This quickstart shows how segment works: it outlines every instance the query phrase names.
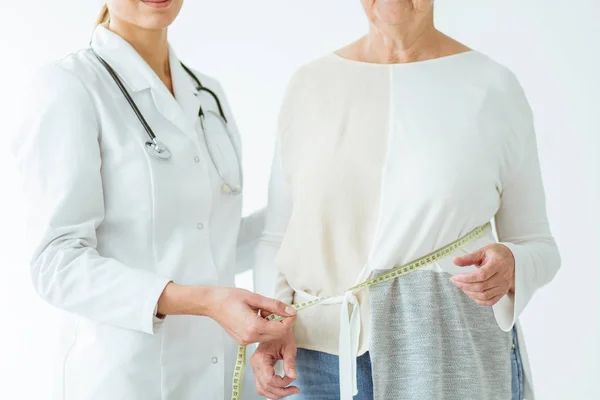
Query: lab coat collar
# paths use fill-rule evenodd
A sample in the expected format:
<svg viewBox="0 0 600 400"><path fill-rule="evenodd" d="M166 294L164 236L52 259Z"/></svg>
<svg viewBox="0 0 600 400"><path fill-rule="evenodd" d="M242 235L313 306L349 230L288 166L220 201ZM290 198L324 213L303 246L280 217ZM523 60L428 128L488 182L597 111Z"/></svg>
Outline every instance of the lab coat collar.
<svg viewBox="0 0 600 400"><path fill-rule="evenodd" d="M200 107L200 100L196 86L190 75L185 71L172 48L170 48L170 62L171 76L174 94L180 106L186 120L194 126L198 119L198 114Z"/></svg>
<svg viewBox="0 0 600 400"><path fill-rule="evenodd" d="M95 30L92 37L91 46L117 73L120 79L126 84L127 88L133 92L137 92L151 87L156 88L164 85L153 70L129 43L117 34L108 29L100 24Z"/></svg>
<svg viewBox="0 0 600 400"><path fill-rule="evenodd" d="M92 39L91 46L116 72L128 89L135 93L148 88L152 89L153 99L161 114L183 131L192 136L196 134L189 127L194 125L198 116L198 112L200 105L200 100L193 94L197 92L192 80L182 67L173 49L169 45L169 57L171 76L175 99L164 84L148 64L126 40L100 24L95 30Z"/></svg>

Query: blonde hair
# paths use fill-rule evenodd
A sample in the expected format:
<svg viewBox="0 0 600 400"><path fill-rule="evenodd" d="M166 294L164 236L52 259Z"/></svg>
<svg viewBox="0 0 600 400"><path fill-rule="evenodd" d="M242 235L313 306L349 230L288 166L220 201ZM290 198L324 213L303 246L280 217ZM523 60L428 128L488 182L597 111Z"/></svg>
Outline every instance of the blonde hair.
<svg viewBox="0 0 600 400"><path fill-rule="evenodd" d="M106 4L104 4L98 17L96 22L96 26L108 22L110 18L110 15L108 7Z"/></svg>

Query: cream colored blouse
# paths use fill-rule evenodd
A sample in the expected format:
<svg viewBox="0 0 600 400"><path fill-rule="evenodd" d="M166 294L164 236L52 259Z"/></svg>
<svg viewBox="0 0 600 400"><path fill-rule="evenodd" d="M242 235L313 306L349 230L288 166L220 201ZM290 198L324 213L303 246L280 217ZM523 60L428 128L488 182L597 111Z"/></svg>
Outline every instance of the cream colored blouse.
<svg viewBox="0 0 600 400"><path fill-rule="evenodd" d="M301 303L307 294L322 296L339 295L372 272L410 261L445 245L487 221L494 220L499 240L512 250L516 260L516 295L503 298L493 309L501 330L509 331L534 292L553 277L559 265L559 256L546 219L545 202L531 113L520 86L512 73L479 52L470 52L416 63L383 65L355 62L331 54L300 68L290 83L280 115L278 141L272 169L268 214L261 249L271 248L277 271L276 297L288 303ZM338 354L340 304L330 304L303 309L298 315L295 331L298 347ZM369 302L365 291L358 294L361 324L358 355L368 350L369 334ZM435 267L451 274L467 272L444 259ZM491 235L475 244L472 250L497 240Z"/></svg>

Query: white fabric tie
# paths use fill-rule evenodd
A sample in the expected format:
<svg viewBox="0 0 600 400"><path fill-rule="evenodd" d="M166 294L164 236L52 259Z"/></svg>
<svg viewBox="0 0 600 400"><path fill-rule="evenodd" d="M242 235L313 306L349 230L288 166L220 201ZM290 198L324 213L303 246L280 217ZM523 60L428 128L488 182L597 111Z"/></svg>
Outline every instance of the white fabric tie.
<svg viewBox="0 0 600 400"><path fill-rule="evenodd" d="M358 350L361 326L361 318L359 302L356 296L352 291L347 291L345 295L332 297L325 300L319 305L328 305L341 304L340 315L339 347L338 348L339 358L340 400L351 400L358 393L357 384L357 362ZM318 297L298 289L291 287L295 291L298 304L304 301L317 299Z"/></svg>
<svg viewBox="0 0 600 400"><path fill-rule="evenodd" d="M346 293L341 304L340 317L339 352L340 400L351 400L358 393L357 384L357 357L361 324L360 308L356 295L351 291Z"/></svg>

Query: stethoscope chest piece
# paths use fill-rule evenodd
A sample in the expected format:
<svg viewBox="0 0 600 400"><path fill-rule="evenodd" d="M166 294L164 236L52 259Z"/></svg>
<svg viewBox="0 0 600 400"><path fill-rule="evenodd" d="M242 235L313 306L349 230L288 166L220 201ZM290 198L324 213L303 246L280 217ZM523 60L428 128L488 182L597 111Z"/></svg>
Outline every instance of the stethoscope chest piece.
<svg viewBox="0 0 600 400"><path fill-rule="evenodd" d="M145 144L147 152L154 157L160 160L169 160L172 156L170 151L162 142L156 141L147 141Z"/></svg>

